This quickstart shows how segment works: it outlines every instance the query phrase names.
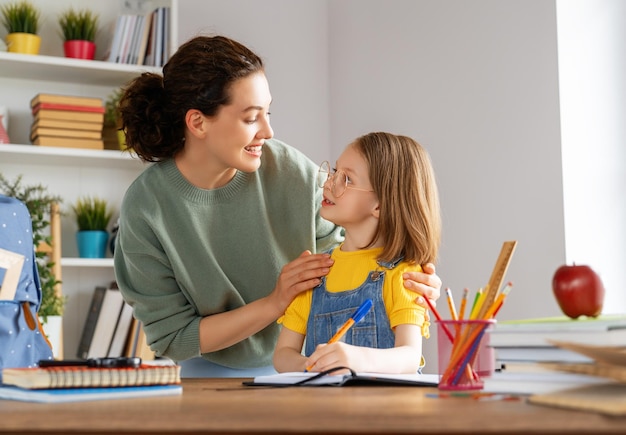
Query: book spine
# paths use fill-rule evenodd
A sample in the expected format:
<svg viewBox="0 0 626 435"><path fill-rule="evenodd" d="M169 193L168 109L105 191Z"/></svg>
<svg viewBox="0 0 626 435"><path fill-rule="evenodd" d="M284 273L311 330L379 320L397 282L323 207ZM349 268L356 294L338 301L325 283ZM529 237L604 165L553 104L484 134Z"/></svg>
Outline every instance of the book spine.
<svg viewBox="0 0 626 435"><path fill-rule="evenodd" d="M162 6L157 9L157 15L156 38L156 42L155 61L155 66L159 67L163 66L163 56L162 58L163 50L163 36L164 14L164 10Z"/></svg>
<svg viewBox="0 0 626 435"><path fill-rule="evenodd" d="M143 65L146 54L149 37L149 33L151 29L152 25L152 15L153 14L149 13L144 16L144 23L143 30L139 44L137 52L137 56L135 64L139 65Z"/></svg>
<svg viewBox="0 0 626 435"><path fill-rule="evenodd" d="M124 353L124 348L129 336L129 331L133 314L132 308L128 303L124 302L113 336L110 348L107 357L121 357Z"/></svg>
<svg viewBox="0 0 626 435"><path fill-rule="evenodd" d="M31 129L31 142L35 138L39 136L47 136L63 138L71 138L94 139L102 139L102 132L98 130L99 131L82 130L74 129L76 130L55 128L41 127L35 127Z"/></svg>
<svg viewBox="0 0 626 435"><path fill-rule="evenodd" d="M89 311L87 315L77 353L77 358L86 359L89 351L90 346L101 309L106 291L106 287L96 287L93 294Z"/></svg>
<svg viewBox="0 0 626 435"><path fill-rule="evenodd" d="M93 122L103 124L104 118L104 113L84 112L78 112L63 110L57 110L41 109L32 114L34 115L36 121L40 119L49 119L82 122Z"/></svg>
<svg viewBox="0 0 626 435"><path fill-rule="evenodd" d="M63 104L96 107L102 107L103 103L102 99L93 97L85 97L65 95L47 94L38 94L30 100L30 104L31 108L35 107L37 104L44 103Z"/></svg>
<svg viewBox="0 0 626 435"><path fill-rule="evenodd" d="M124 301L119 290L117 289L108 288L105 293L105 296L95 329L87 357L90 358L99 358L104 357L108 354L115 327L118 321L123 305Z"/></svg>
<svg viewBox="0 0 626 435"><path fill-rule="evenodd" d="M36 118L31 125L31 130L35 130L39 128L44 128L66 130L76 130L94 132L102 132L103 128L103 124L96 122L74 121L68 121Z"/></svg>
<svg viewBox="0 0 626 435"><path fill-rule="evenodd" d="M38 136L31 140L33 145L72 148L100 149L104 149L104 143L102 139L96 139L74 138L64 137L42 136Z"/></svg>
<svg viewBox="0 0 626 435"><path fill-rule="evenodd" d="M107 60L109 62L115 62L119 51L120 42L121 38L121 34L123 30L126 17L125 15L121 15L117 17L115 28L113 32L113 38L111 44L111 46Z"/></svg>
<svg viewBox="0 0 626 435"><path fill-rule="evenodd" d="M100 113L104 114L105 110L104 106L88 106L68 104L50 103L43 102L35 105L32 109L32 114L35 115L38 111L43 109L54 110L74 111L79 112L87 112Z"/></svg>

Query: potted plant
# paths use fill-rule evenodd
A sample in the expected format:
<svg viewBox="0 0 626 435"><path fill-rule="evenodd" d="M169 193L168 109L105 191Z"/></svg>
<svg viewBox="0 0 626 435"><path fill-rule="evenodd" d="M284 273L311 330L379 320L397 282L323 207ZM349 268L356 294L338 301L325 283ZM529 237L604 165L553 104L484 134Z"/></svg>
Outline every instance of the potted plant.
<svg viewBox="0 0 626 435"><path fill-rule="evenodd" d="M39 246L43 243L51 245L51 236L49 231L51 206L63 202L59 196L48 193L47 188L41 184L28 186L22 185L22 175L18 176L14 181L9 181L0 172L0 190L4 195L17 198L25 204L31 216L34 246ZM62 341L60 337L62 317L68 297L62 295L58 289L61 282L56 276L53 271L55 263L51 261L47 253L41 250L36 250L36 260L42 295L40 307L38 313L46 333L53 346L53 350L56 355ZM54 328L57 332L56 334L51 332Z"/></svg>
<svg viewBox="0 0 626 435"><path fill-rule="evenodd" d="M109 96L105 103L104 125L103 132L103 138L105 142L105 148L110 149L125 149L125 135L121 127L121 122L118 105L123 92L122 88L116 88Z"/></svg>
<svg viewBox="0 0 626 435"><path fill-rule="evenodd" d="M40 11L31 3L26 0L21 0L15 2L0 6L0 12L2 13L3 23L7 32L6 41L9 52L23 53L28 54L39 54L41 39L37 34L39 28L41 17Z"/></svg>
<svg viewBox="0 0 626 435"><path fill-rule="evenodd" d="M60 14L58 21L64 43L64 52L66 57L93 60L95 55L96 46L95 39L99 17L98 15L89 10L82 10L76 11L71 8Z"/></svg>
<svg viewBox="0 0 626 435"><path fill-rule="evenodd" d="M107 229L113 213L106 200L97 197L83 196L76 201L72 208L75 214L78 227L77 238L79 256L83 258L104 258L106 253L107 244L109 235Z"/></svg>

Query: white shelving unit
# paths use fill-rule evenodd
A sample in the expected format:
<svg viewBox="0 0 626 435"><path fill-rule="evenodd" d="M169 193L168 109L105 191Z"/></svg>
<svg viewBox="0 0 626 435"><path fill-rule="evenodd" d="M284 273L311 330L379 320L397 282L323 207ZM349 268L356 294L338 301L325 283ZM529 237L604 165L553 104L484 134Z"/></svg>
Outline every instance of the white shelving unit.
<svg viewBox="0 0 626 435"><path fill-rule="evenodd" d="M123 195L130 184L147 166L130 153L117 150L98 150L31 146L28 139L32 118L29 101L39 92L92 96L105 99L116 89L146 71L161 73L161 69L145 66L118 64L96 60L81 60L43 54L33 55L0 52L0 106L7 107L9 114L9 134L12 144L0 144L0 173L10 180L22 175L23 184L43 184L50 193L61 197L63 294L69 296L63 320L64 336L64 357L74 359L94 288L98 285L109 285L114 279L113 260L109 251L106 259L88 259L78 258L75 236L77 229L70 207L79 196L96 195L109 201L114 207L116 220ZM152 3L159 6L170 4L172 13L170 33L172 47L177 47L177 0L157 0ZM123 6L121 1L119 5L112 4L103 20L114 21ZM49 3L37 0L41 9L45 10ZM70 7L70 2L62 0L53 6L58 9L61 2Z"/></svg>
<svg viewBox="0 0 626 435"><path fill-rule="evenodd" d="M61 263L62 267L82 267L89 268L87 267L100 268L113 268L113 258L95 259L90 259L71 257L63 257Z"/></svg>
<svg viewBox="0 0 626 435"><path fill-rule="evenodd" d="M73 59L55 56L37 55L31 55L16 53L0 52L0 76L30 80L37 80L116 87L137 76L138 72L147 71L160 72L160 68L145 66L123 64L94 60Z"/></svg>
<svg viewBox="0 0 626 435"><path fill-rule="evenodd" d="M108 167L114 165L118 168L125 168L130 169L137 166L137 158L125 152L119 152L112 150L96 150L49 147L41 147L29 145L0 144L0 161L3 164L33 164L50 165L59 164L76 167L83 167L88 160L90 166Z"/></svg>
<svg viewBox="0 0 626 435"><path fill-rule="evenodd" d="M64 340L64 358L74 358L94 288L98 285L107 285L115 279L112 255L109 251L106 259L87 259L78 257L75 235L77 229L70 206L78 197L86 194L97 195L108 200L115 208L115 220L119 211L119 205L128 186L146 166L139 159L121 151L42 147L19 144L0 144L0 171L6 178L13 180L18 176L23 176L23 183L31 185L40 183L48 187L50 193L61 196L62 228L62 293L68 296L68 301L63 319Z"/></svg>

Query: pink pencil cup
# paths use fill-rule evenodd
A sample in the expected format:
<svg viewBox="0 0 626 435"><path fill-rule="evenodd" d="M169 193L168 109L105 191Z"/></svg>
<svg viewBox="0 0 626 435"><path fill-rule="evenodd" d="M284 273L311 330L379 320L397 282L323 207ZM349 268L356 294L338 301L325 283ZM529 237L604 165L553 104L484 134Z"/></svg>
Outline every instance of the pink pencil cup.
<svg viewBox="0 0 626 435"><path fill-rule="evenodd" d="M493 349L489 345L489 335L487 331L497 320L437 320L438 362L438 372L440 376L439 389L444 390L476 390L484 388L482 378L490 375L494 372L495 364L495 357ZM451 361L453 350L455 358Z"/></svg>

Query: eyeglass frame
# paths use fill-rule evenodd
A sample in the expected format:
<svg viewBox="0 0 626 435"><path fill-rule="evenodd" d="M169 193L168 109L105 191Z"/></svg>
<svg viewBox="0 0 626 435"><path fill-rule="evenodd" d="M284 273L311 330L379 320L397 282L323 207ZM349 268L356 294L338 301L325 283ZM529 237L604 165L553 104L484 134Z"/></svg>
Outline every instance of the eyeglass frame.
<svg viewBox="0 0 626 435"><path fill-rule="evenodd" d="M331 187L330 189L335 198L339 198L344 195L347 189L352 189L357 191L368 192L374 192L374 190L370 190L356 187L348 185L348 177L345 171L333 169L328 161L323 161L319 166L317 178L317 183L320 188L325 188L326 182L331 181ZM336 181L336 177L339 172L343 174L345 182L343 191L339 194L336 193L337 187ZM326 166L326 169L323 167Z"/></svg>

